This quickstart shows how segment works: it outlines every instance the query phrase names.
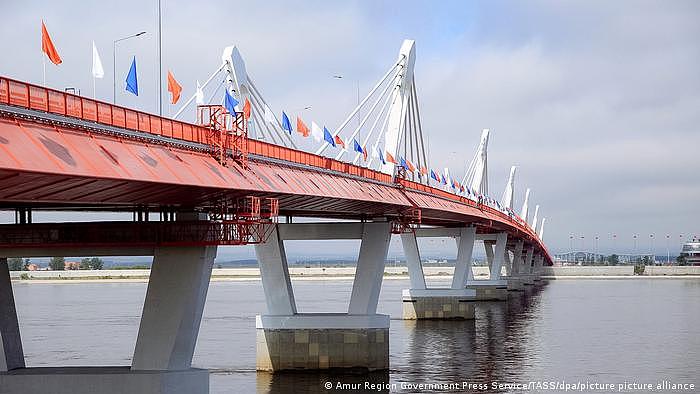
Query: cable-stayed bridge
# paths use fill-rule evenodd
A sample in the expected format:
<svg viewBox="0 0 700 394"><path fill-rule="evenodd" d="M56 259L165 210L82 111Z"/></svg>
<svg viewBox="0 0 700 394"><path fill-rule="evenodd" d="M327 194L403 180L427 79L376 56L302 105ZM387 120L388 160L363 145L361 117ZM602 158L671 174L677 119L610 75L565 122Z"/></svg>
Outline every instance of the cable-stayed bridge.
<svg viewBox="0 0 700 394"><path fill-rule="evenodd" d="M43 381L64 382L75 393L86 392L92 384L116 373L124 379L120 388L136 387L148 378L157 385L167 380L208 383L207 372L190 368L217 245L255 245L268 310L257 318L258 370L354 368L388 369L389 316L376 314L390 235L400 234L410 275L410 288L403 293L404 319L474 319L473 301L505 298L507 290L518 291L538 281L539 268L554 262L543 242L544 218L538 219L539 205L530 218L529 188L519 213L513 205L516 167L512 167L505 191L498 200L490 196L487 160L489 129L483 129L479 145L460 182L447 170L435 170L422 125L414 71L416 51L414 41L405 40L397 58L341 124L333 128L277 114L254 83L237 48L225 48L220 63L199 91L170 119L0 76L0 205L15 212L15 223L0 225L0 257L154 255L153 265L131 367L74 372L58 369L36 371L26 368L8 273L0 272L3 315L0 381L10 386L31 380L30 375L42 374ZM329 314L298 313L287 265L284 240L359 239L356 273L347 311ZM449 288L428 288L422 269L417 237L452 237L458 252L454 276ZM33 223L33 213L42 210L132 212L133 221L50 223ZM474 244L484 246L491 273L488 280L474 280L471 267ZM213 103L224 91L238 103L233 108ZM161 392L201 392L185 384L183 389L168 388ZM188 112L197 114L194 124L176 119ZM303 355L290 352L290 340L301 347ZM341 355L328 349L347 348ZM159 213L159 220L150 220L150 213ZM106 385L104 392L119 392Z"/></svg>

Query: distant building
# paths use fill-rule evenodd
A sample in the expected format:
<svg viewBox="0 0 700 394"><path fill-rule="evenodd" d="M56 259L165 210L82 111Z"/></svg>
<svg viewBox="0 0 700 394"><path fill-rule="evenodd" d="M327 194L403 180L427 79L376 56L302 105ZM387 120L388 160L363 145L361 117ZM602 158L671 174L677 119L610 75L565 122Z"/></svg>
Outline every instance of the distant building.
<svg viewBox="0 0 700 394"><path fill-rule="evenodd" d="M64 270L79 270L80 264L80 262L76 261L65 261L64 266Z"/></svg>
<svg viewBox="0 0 700 394"><path fill-rule="evenodd" d="M27 266L27 270L30 271L35 271L39 270L39 266L37 264L31 263L28 265Z"/></svg>
<svg viewBox="0 0 700 394"><path fill-rule="evenodd" d="M694 237L693 240L682 245L680 256L686 259L687 264L692 265L700 265L700 239Z"/></svg>

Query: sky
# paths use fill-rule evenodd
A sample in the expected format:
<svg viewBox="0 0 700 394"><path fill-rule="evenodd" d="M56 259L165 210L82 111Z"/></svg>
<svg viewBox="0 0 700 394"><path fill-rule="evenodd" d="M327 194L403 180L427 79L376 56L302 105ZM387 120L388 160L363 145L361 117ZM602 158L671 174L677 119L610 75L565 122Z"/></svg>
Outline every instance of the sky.
<svg viewBox="0 0 700 394"><path fill-rule="evenodd" d="M680 242L700 233L700 72L700 2L694 1L441 1L343 1L194 2L162 0L163 70L171 70L183 86L183 98L193 94L196 79L203 81L219 66L222 47L237 44L246 61L248 72L273 110L303 111L303 117L338 126L356 104L356 83L366 93L396 59L403 39L416 39L417 56L415 70L423 128L428 135L432 167L447 168L460 179L476 149L482 128L492 128L488 151L489 185L492 196L500 199L511 165L518 165L515 205L519 212L526 186L531 188L531 205L540 204L540 217L547 217L544 240L553 253L575 248L592 250L597 235L599 252L634 252L633 236L637 234L637 250L665 254L668 234L671 255L680 249ZM97 99L112 100L112 40L145 30L145 35L118 43L116 62L118 104L157 113L156 1L2 1L3 22L0 26L0 75L42 84L42 55L40 51L40 24L42 17L64 62L59 66L46 64L46 84L54 88L77 87L83 95L92 96L91 41L96 43L105 68L105 78L96 82ZM124 80L133 56L138 60L140 97L124 93ZM320 254L355 248L339 243L317 249ZM171 114L179 108L166 104L163 113ZM391 251L401 250L394 240Z"/></svg>

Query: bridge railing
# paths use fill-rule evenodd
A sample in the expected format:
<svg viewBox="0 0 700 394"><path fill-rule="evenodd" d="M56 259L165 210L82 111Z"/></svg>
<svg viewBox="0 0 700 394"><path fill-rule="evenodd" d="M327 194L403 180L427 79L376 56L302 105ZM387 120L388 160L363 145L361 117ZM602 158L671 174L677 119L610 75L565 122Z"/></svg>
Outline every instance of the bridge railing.
<svg viewBox="0 0 700 394"><path fill-rule="evenodd" d="M168 137L203 144L208 144L206 128L180 121L165 118L144 112L135 110L61 91L3 77L0 77L0 103L31 109L121 128L148 133L159 136Z"/></svg>

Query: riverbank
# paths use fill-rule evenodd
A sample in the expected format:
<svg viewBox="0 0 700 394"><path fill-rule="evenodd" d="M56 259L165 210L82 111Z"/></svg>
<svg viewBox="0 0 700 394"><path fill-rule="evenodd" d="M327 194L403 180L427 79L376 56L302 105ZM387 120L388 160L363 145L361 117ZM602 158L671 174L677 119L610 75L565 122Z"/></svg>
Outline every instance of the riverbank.
<svg viewBox="0 0 700 394"><path fill-rule="evenodd" d="M569 266L565 267L547 267L543 269L542 277L546 279L629 279L652 278L700 278L700 267L684 266L646 266L643 275L634 275L634 266ZM10 276L13 281L37 283L75 283L100 281L101 282L147 282L151 271L145 268L136 270L89 270L67 271L11 271ZM355 273L355 267L289 267L290 275L294 280L352 280ZM212 270L212 281L243 281L260 279L260 272L258 268L221 268ZM430 266L422 268L427 278L452 278L454 267L443 267ZM404 279L408 278L407 268L403 266L391 266L385 268L385 279ZM489 274L488 267L473 267L474 277L478 279L486 279Z"/></svg>

